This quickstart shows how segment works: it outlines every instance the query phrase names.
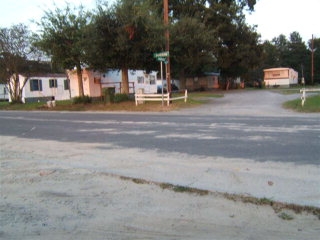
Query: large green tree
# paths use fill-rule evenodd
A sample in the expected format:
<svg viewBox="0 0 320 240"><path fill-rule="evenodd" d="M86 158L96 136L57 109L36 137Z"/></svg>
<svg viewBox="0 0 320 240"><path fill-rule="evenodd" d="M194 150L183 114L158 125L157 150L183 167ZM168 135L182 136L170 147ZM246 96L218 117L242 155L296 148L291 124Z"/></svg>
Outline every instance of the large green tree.
<svg viewBox="0 0 320 240"><path fill-rule="evenodd" d="M61 66L65 69L71 69L76 68L78 80L79 92L79 96L83 96L84 94L82 78L82 66L86 61L86 54L84 50L86 45L90 45L91 44L86 38L85 32L87 27L91 20L91 14L85 10L82 6L76 7L72 7L68 3L64 9L57 8L53 11L49 10L45 12L41 20L38 24L40 28L40 34L37 35L36 46L50 56L52 61L53 62Z"/></svg>
<svg viewBox="0 0 320 240"><path fill-rule="evenodd" d="M173 0L168 3L170 3L171 28L170 35L170 44L173 72L181 74L185 73L189 75L196 75L203 74L205 70L219 69L223 75L227 78L247 75L250 68L256 68L261 61L262 51L262 47L259 43L259 36L253 27L246 26L243 10L253 10L256 1L238 0Z"/></svg>
<svg viewBox="0 0 320 240"><path fill-rule="evenodd" d="M210 14L208 20L208 24L217 31L219 46L217 53L218 66L223 76L228 79L239 76L244 76L248 73L249 69L254 68L260 64L262 53L262 47L259 43L259 36L254 27L251 27L246 24L243 12L245 6L245 1L211 1L210 10ZM254 7L250 5L249 8Z"/></svg>
<svg viewBox="0 0 320 240"><path fill-rule="evenodd" d="M266 41L263 43L264 55L264 60L261 66L261 72L263 68L281 67L289 67L294 69L299 72L299 76L303 76L307 79L309 79L309 72L310 66L309 68L310 63L308 51L306 46L298 32L292 32L288 40L285 35L281 34L277 37L273 38L272 41Z"/></svg>
<svg viewBox="0 0 320 240"><path fill-rule="evenodd" d="M104 69L106 68L121 69L122 75L122 93L129 93L128 69L143 69L150 70L155 67L155 61L153 57L153 53L159 50L163 44L163 37L162 32L163 28L161 20L158 14L153 10L152 1L144 0L121 0L111 7L100 6L90 30L90 35L97 47L87 51L89 54L89 65L94 68Z"/></svg>

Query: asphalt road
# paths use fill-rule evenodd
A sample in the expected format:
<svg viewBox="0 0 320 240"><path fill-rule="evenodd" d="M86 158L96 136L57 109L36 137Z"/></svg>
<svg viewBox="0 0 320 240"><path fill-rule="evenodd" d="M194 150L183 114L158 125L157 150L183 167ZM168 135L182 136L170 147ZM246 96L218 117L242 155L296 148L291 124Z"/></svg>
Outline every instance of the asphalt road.
<svg viewBox="0 0 320 240"><path fill-rule="evenodd" d="M280 103L299 96L283 95L268 91L230 91L223 98L213 99L207 104L200 107L165 113L137 113L39 112L0 111L0 167L1 197L0 201L1 225L0 238L11 239L211 239L315 239L320 229L318 217L308 214L297 214L283 209L281 213L295 217L290 221L285 221L269 206L259 206L226 199L222 193L228 193L308 206L320 207L320 157L320 114L301 114L282 109ZM164 183L211 191L207 196L169 191L158 186Z"/></svg>
<svg viewBox="0 0 320 240"><path fill-rule="evenodd" d="M219 111L213 111L210 104L199 109L170 113L105 113L53 112L18 112L6 111L0 112L0 135L7 136L13 136L30 139L53 140L64 142L101 143L110 143L126 148L155 149L164 154L174 152L200 156L213 156L231 158L241 158L263 162L267 161L284 162L292 162L298 164L311 164L320 165L320 115L283 114L275 115L273 110L269 116L249 113L237 107L238 112L234 110L228 115L223 110L223 103ZM228 103L227 108L232 110L232 105ZM245 106L248 112L251 107ZM214 105L218 110L218 103ZM231 98L237 98L234 94ZM210 115L210 112L218 112ZM225 103L226 99L221 100ZM240 112L245 114L236 114Z"/></svg>

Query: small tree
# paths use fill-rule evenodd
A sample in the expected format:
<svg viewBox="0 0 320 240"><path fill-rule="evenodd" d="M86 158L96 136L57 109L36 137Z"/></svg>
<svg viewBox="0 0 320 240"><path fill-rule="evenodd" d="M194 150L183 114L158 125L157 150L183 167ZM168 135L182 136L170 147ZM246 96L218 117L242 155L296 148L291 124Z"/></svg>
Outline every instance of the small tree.
<svg viewBox="0 0 320 240"><path fill-rule="evenodd" d="M27 27L22 24L17 24L19 25L14 25L10 28L0 28L0 56L1 74L4 78L8 86L10 97L12 102L22 102L22 91L28 79L28 73L29 75L32 72L28 60L36 58L36 50L32 48L31 41L31 34ZM21 73L27 74L27 76L24 81L25 82L20 82L19 77Z"/></svg>
<svg viewBox="0 0 320 240"><path fill-rule="evenodd" d="M71 69L76 68L78 78L79 96L84 96L84 92L82 78L82 65L85 61L85 50L84 52L85 45L90 43L86 41L85 34L85 30L90 21L91 14L85 11L82 6L71 8L69 4L63 9L56 8L54 11L46 11L44 16L38 24L40 27L40 34L37 35L36 46L38 47L50 56L53 62L61 66L65 69Z"/></svg>

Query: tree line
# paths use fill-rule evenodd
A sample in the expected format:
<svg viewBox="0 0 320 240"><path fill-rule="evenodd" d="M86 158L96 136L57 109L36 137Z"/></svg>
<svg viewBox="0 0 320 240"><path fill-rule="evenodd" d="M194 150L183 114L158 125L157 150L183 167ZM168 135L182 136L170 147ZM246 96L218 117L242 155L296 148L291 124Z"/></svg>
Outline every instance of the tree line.
<svg viewBox="0 0 320 240"><path fill-rule="evenodd" d="M287 40L283 34L270 41L261 42L259 34L254 26L249 26L245 20L245 11L253 11L256 0L169 0L169 7L170 24L163 25L163 0L120 0L110 6L107 1L98 3L94 10L88 11L82 6L72 6L68 3L65 7L45 11L42 18L38 23L38 31L34 33L29 31L27 26L20 24L7 28L0 28L0 70L1 78L8 80L10 75L18 83L18 74L22 72L30 74L37 71L46 69L44 64L37 64L45 55L51 62L50 69L58 70L65 69L76 69L78 77L79 93L83 97L82 66L97 70L116 69L122 69L122 80L124 93L129 93L128 74L128 69L137 69L154 70L158 68L158 62L153 57L153 53L165 50L165 37L164 32L168 29L170 36L170 61L172 77L180 80L180 84L183 88L187 78L200 76L210 72L220 72L222 80L228 81L236 77L241 77L247 81L262 80L262 69L270 67L291 67L304 74L306 81L310 81L310 52L298 33L294 31ZM21 86L16 84L12 90L13 98L19 101L19 93ZM318 63L320 59L319 51L315 51L314 60ZM314 39L315 48L320 47L320 39ZM315 79L319 79L319 68L315 68Z"/></svg>

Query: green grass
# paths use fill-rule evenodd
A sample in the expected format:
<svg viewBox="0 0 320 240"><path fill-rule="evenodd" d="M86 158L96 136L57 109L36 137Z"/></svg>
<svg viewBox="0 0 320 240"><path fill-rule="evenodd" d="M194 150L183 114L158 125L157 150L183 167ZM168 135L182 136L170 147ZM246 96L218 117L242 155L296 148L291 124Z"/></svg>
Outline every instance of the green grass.
<svg viewBox="0 0 320 240"><path fill-rule="evenodd" d="M319 113L320 111L320 94L308 97L307 97L303 107L302 106L301 101L302 103L301 99L297 99L286 102L283 105L284 108L293 110L298 112L313 113Z"/></svg>
<svg viewBox="0 0 320 240"><path fill-rule="evenodd" d="M184 99L176 100L168 107L166 105L162 107L161 101L153 102L146 102L135 107L135 100L130 100L126 101L112 104L106 104L103 102L95 102L88 104L84 103L74 104L72 100L56 101L56 108L48 108L46 103L42 102L38 103L14 104L7 102L0 102L0 110L17 110L34 111L38 110L45 111L105 111L136 111L140 112L149 111L167 111L176 110L182 108L193 107L202 104L206 103L210 98L218 98L223 97L223 94L218 94L210 92L193 92L188 94L187 104L184 101ZM172 97L184 96L184 93L174 93Z"/></svg>

